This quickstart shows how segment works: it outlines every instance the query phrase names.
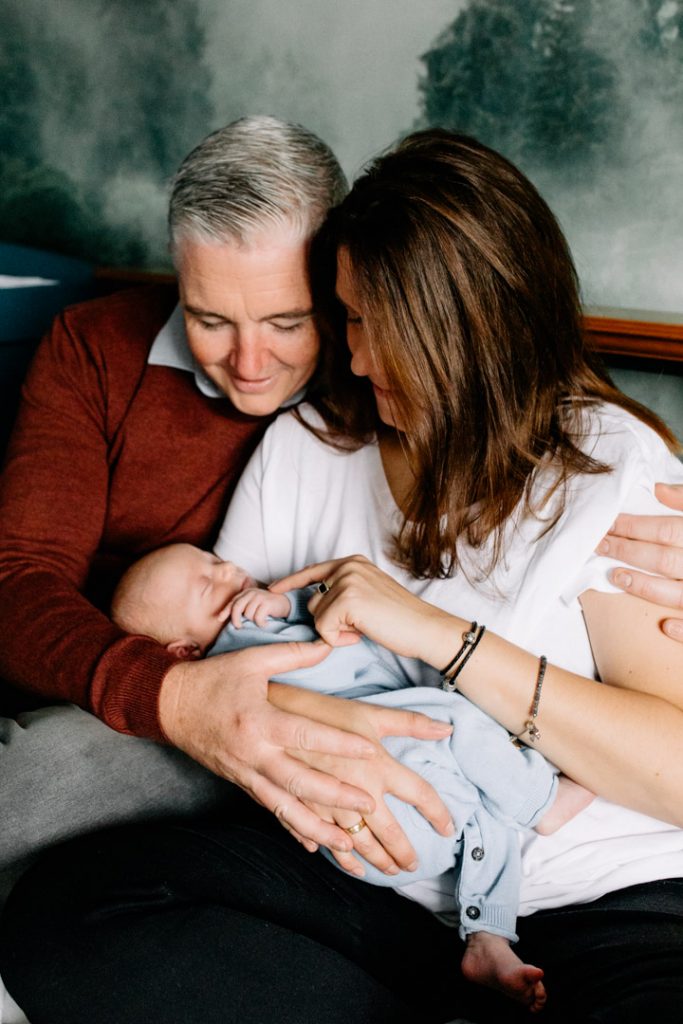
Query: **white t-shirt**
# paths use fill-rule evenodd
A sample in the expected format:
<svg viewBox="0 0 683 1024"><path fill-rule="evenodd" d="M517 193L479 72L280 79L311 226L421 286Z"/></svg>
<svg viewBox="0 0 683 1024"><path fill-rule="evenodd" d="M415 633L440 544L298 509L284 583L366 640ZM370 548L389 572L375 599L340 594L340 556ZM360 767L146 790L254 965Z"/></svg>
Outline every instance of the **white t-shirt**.
<svg viewBox="0 0 683 1024"><path fill-rule="evenodd" d="M609 474L579 476L570 481L566 509L555 527L539 539L542 526L537 520L513 515L506 529L505 557L488 580L477 583L475 569L487 552L466 552L467 570L445 580L416 580L389 559L390 539L402 521L385 476L377 443L352 452L340 452L319 440L288 412L272 423L241 478L216 545L216 554L244 566L255 578L271 581L318 561L362 553L415 594L448 611L487 624L487 628L563 668L595 679L596 669L577 596L588 589L619 593L607 580L607 570L616 563L593 552L619 512L662 514L653 490L655 481L683 482L683 468L653 431L618 407L605 406L591 413L591 433L583 448L614 469ZM522 835L522 884L520 913L594 899L607 892L640 882L683 875L683 830L596 798L586 810L552 836ZM402 889L438 912L452 907L452 882L447 875ZM408 658L405 667L416 684L426 683ZM301 409L310 423L323 425L311 406ZM536 486L548 486L541 474Z"/></svg>

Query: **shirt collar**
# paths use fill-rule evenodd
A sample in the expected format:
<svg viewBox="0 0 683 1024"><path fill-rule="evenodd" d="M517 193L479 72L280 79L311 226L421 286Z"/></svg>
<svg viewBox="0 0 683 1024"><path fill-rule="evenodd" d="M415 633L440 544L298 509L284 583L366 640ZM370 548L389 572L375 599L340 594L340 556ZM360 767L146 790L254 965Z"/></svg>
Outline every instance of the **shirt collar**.
<svg viewBox="0 0 683 1024"><path fill-rule="evenodd" d="M226 398L224 394L204 372L194 358L189 347L182 310L179 303L174 309L170 317L158 333L150 349L148 360L148 365L159 365L188 372L194 375L196 385L202 394L210 398Z"/></svg>
<svg viewBox="0 0 683 1024"><path fill-rule="evenodd" d="M148 365L158 365L193 373L196 385L204 396L217 399L225 399L226 395L205 373L192 354L187 338L184 319L181 306L178 304L155 338L148 355ZM288 408L302 401L306 389L302 389L282 404L281 408Z"/></svg>

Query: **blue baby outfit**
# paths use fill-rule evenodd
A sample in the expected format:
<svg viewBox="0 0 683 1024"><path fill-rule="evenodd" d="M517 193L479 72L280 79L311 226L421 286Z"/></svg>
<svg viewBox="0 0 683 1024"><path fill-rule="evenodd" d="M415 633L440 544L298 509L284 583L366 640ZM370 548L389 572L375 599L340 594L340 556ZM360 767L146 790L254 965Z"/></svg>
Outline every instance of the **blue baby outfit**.
<svg viewBox="0 0 683 1024"><path fill-rule="evenodd" d="M275 676L273 680L336 696L365 700L378 705L416 711L453 724L452 736L439 740L419 740L406 736L388 737L382 741L389 754L430 783L445 802L456 826L455 837L441 837L415 808L388 794L385 801L412 843L418 858L418 870L387 876L364 860L365 882L397 888L455 869L455 902L461 937L473 931L488 931L515 941L520 879L519 829L533 827L553 802L557 785L555 769L535 750L513 747L508 732L460 694L441 691L439 673L423 665L422 677L428 686L413 686L397 656L364 637L355 645L335 648L321 664ZM209 656L270 643L315 640L317 636L307 607L313 588L289 592L291 610L287 619L269 619L264 628L245 619L239 629L228 623L208 652ZM321 851L334 863L338 864L325 849Z"/></svg>

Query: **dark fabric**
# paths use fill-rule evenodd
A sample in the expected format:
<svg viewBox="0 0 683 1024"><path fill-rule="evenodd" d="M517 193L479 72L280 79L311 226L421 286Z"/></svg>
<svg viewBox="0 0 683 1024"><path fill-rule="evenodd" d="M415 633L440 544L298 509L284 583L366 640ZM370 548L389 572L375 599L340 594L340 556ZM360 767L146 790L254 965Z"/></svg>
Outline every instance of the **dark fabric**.
<svg viewBox="0 0 683 1024"><path fill-rule="evenodd" d="M0 975L33 1024L188 1024L335 1024L343 1022L428 1024L461 1016L486 1024L528 1021L527 1012L500 996L462 981L459 966L462 948L456 932L445 927L421 907L390 890L373 887L341 874L321 856L307 854L261 810L246 809L237 823L132 826L78 839L52 851L27 873L8 902L0 930ZM676 880L637 887L586 906L542 913L520 921L519 955L545 969L549 999L542 1019L550 1024L634 1024L647 1015L658 1024L678 1023L683 996L683 882Z"/></svg>

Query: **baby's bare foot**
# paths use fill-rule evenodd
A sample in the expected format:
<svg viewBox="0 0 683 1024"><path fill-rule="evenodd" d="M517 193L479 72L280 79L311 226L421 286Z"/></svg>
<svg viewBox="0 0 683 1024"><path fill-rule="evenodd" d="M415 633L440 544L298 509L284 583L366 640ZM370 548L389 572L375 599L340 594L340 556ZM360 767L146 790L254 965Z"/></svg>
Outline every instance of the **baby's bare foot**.
<svg viewBox="0 0 683 1024"><path fill-rule="evenodd" d="M550 835L556 831L573 818L594 800L595 794L563 775L558 777L558 786L555 801L534 829L541 835Z"/></svg>
<svg viewBox="0 0 683 1024"><path fill-rule="evenodd" d="M531 1013L539 1012L545 1005L547 997L542 980L544 971L534 966L523 963L513 951L508 941L501 936L485 932L477 932L469 935L461 966L464 976L471 981L500 991L509 997L527 1006Z"/></svg>

